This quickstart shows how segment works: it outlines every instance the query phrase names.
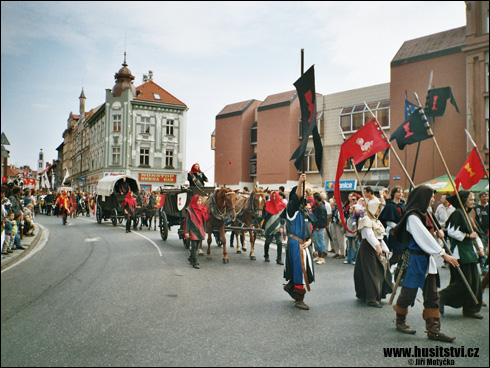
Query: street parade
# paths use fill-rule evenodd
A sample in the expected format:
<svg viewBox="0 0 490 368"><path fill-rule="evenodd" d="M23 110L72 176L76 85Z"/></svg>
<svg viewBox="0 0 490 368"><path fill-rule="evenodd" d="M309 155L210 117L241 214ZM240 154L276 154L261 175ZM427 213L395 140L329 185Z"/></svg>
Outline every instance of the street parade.
<svg viewBox="0 0 490 368"><path fill-rule="evenodd" d="M2 258L2 366L489 366L488 292L489 226L488 57L488 2L464 2L466 26L406 38L388 61L389 83L342 89L325 94L323 56L304 48L293 51L301 69L287 77L290 90L252 99L254 92L220 97L212 113L211 150L191 106L167 91L173 86L167 72L143 74L142 85L134 78L145 65L126 44L115 60L120 65L98 103L88 102L88 81L77 87L78 109L56 128L57 159L48 142L35 142L37 169L20 162L18 135L2 113ZM8 1L1 9L20 21L28 18L22 9ZM174 11L166 4L151 4L150 9ZM45 12L45 4L24 4L28 8ZM114 72L114 65L101 65L106 75ZM78 6L68 2L65 9L80 11ZM305 68L305 55L315 62ZM213 95L200 94L204 102ZM8 104L2 93L2 108Z"/></svg>

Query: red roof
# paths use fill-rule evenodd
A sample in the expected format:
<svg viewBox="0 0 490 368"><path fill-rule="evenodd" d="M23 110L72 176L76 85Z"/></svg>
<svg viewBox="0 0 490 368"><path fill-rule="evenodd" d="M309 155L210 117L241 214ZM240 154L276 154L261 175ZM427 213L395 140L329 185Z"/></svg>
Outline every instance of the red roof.
<svg viewBox="0 0 490 368"><path fill-rule="evenodd" d="M136 100L145 100L155 102L166 103L178 105L186 106L184 103L159 86L151 80L143 84L136 88L137 94Z"/></svg>

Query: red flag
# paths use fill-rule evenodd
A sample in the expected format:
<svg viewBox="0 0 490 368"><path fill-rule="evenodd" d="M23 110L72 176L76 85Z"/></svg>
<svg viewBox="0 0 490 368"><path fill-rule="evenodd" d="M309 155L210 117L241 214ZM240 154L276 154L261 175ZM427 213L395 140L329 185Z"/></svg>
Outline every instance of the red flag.
<svg viewBox="0 0 490 368"><path fill-rule="evenodd" d="M354 160L354 165L373 155L390 147L391 145L386 137L381 136L381 128L374 117L373 118L343 143L341 147L340 152L335 182L334 193L335 199L338 207L341 220L344 227L349 233L355 233L347 229L346 223L343 211L340 193L339 180L343 173L346 162L351 158Z"/></svg>
<svg viewBox="0 0 490 368"><path fill-rule="evenodd" d="M455 180L456 189L459 191L459 184L464 188L462 189L468 190L486 175L486 171L476 147L471 151L471 152L456 177Z"/></svg>
<svg viewBox="0 0 490 368"><path fill-rule="evenodd" d="M165 195L159 194L157 197L156 208L158 208L159 210L159 208L163 207L163 206L165 202Z"/></svg>

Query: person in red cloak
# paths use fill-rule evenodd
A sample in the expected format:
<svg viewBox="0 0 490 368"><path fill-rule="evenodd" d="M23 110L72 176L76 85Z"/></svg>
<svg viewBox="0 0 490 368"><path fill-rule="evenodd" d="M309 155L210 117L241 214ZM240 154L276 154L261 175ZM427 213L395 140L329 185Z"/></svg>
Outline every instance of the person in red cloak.
<svg viewBox="0 0 490 368"><path fill-rule="evenodd" d="M136 199L132 196L132 192L130 189L121 205L123 206L125 214L126 214L126 233L132 232L131 231L131 220L135 221L135 207L137 203Z"/></svg>
<svg viewBox="0 0 490 368"><path fill-rule="evenodd" d="M208 179L204 173L200 170L200 165L197 163L195 163L188 174L188 179L190 187L191 186L203 187L208 180Z"/></svg>
<svg viewBox="0 0 490 368"><path fill-rule="evenodd" d="M70 213L69 204L69 199L66 190L63 190L62 194L57 198L57 203L59 208L59 212L62 216L62 222L64 226L68 221L67 222L67 217Z"/></svg>
<svg viewBox="0 0 490 368"><path fill-rule="evenodd" d="M197 251L199 242L205 239L206 231L205 232L206 222L209 217L209 214L207 210L202 204L202 198L198 195L194 195L189 205L186 209L185 230L185 239L189 239L191 243L190 249L191 255L190 253L189 261L195 269L199 269L200 267L197 261Z"/></svg>
<svg viewBox="0 0 490 368"><path fill-rule="evenodd" d="M282 260L282 237L283 229L281 215L282 212L286 206L278 192L274 191L271 195L270 199L266 202L264 210L264 219L265 239L264 252L265 262L270 262L269 255L269 246L275 237L277 247L277 254L276 263L280 265L284 264Z"/></svg>

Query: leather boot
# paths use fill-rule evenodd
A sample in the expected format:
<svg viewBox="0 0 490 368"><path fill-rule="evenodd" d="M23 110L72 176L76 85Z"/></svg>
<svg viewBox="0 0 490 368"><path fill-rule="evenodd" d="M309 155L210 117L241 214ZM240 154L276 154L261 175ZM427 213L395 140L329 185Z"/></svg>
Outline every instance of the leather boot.
<svg viewBox="0 0 490 368"><path fill-rule="evenodd" d="M406 315L404 314L402 314L396 313L396 329L401 332L403 333L410 334L415 334L416 332L416 330L412 329L405 323L406 319Z"/></svg>
<svg viewBox="0 0 490 368"><path fill-rule="evenodd" d="M303 289L294 288L293 293L293 297L295 300L295 307L301 309L305 310L309 310L309 308L303 301L306 291L307 290Z"/></svg>
<svg viewBox="0 0 490 368"><path fill-rule="evenodd" d="M288 284L284 285L283 287L286 292L294 299L295 299L294 295L293 297L294 285L292 281L289 281Z"/></svg>
<svg viewBox="0 0 490 368"><path fill-rule="evenodd" d="M410 325L409 327L405 322L406 320L406 316L408 313L408 308L403 308L396 305L392 307L395 310L396 314L396 329L401 332L404 333L411 334L415 334L417 330L410 329Z"/></svg>
<svg viewBox="0 0 490 368"><path fill-rule="evenodd" d="M446 342L452 342L456 337L450 337L441 332L440 329L441 323L440 325L439 310L437 309L424 309L423 316L426 322L426 329L427 335L429 339L441 341Z"/></svg>

